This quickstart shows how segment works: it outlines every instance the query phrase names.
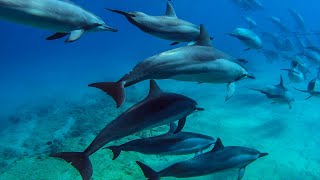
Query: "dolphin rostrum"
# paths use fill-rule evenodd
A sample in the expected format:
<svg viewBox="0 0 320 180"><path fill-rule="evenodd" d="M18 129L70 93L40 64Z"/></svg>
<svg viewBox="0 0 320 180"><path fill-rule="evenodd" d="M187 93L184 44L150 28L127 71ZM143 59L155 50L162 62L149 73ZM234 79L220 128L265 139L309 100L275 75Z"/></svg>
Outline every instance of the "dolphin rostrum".
<svg viewBox="0 0 320 180"><path fill-rule="evenodd" d="M139 152L144 154L179 155L184 155L194 153L200 153L204 150L208 148L215 143L215 139L209 136L204 135L190 132L181 132L174 134L177 127L174 123L171 123L169 132L165 134L157 136L146 138L133 140L121 145L117 146L113 146L105 147L113 151L114 156L113 160L117 158L120 155L121 151L130 151Z"/></svg>
<svg viewBox="0 0 320 180"><path fill-rule="evenodd" d="M117 140L141 131L170 123L179 120L178 127L174 133L177 133L181 131L186 121L186 117L197 110L197 102L185 96L179 94L162 92L154 80L150 80L150 90L148 96L143 100L130 108L110 123L101 131L87 148L82 152L63 152L50 155L52 157L64 159L78 170L84 180L90 180L92 175L92 165L89 157L105 145L112 141Z"/></svg>
<svg viewBox="0 0 320 180"><path fill-rule="evenodd" d="M201 26L201 34L198 40L194 45L182 47L167 51L148 58L138 64L128 73L116 82L103 82L90 84L89 86L99 88L111 96L116 102L118 108L122 105L125 99L125 92L124 88L148 79L173 79L183 81L187 81L205 83L228 83L228 93L226 100L230 99L233 95L235 90L235 82L247 77L255 78L249 74L244 66L235 59L227 54L220 51L212 47L210 37L202 24Z"/></svg>
<svg viewBox="0 0 320 180"><path fill-rule="evenodd" d="M259 92L266 95L266 96L274 102L271 103L283 103L288 104L290 109L292 109L292 103L295 101L292 94L284 85L282 76L280 76L280 83L277 85L272 86L268 86L265 88L261 89L249 88L251 89Z"/></svg>
<svg viewBox="0 0 320 180"><path fill-rule="evenodd" d="M199 37L200 33L200 27L189 22L182 20L177 17L174 9L172 5L167 1L167 8L165 16L154 16L148 15L142 12L127 12L111 9L107 9L113 12L123 15L128 19L128 21L137 27L144 32L150 34L159 38L169 40L174 42L170 45L175 45L181 42L192 42L196 41Z"/></svg>
<svg viewBox="0 0 320 180"><path fill-rule="evenodd" d="M155 171L146 165L138 161L137 162L143 172L145 176L149 180L158 180L162 177L167 177L186 178L193 177L202 176L228 170L239 169L238 174L238 180L241 180L244 175L245 170L246 166L261 157L268 155L268 153L261 153L257 150L245 147L235 146L224 146L219 138L218 138L213 149L210 151L200 155L188 160L176 163L158 172Z"/></svg>
<svg viewBox="0 0 320 180"><path fill-rule="evenodd" d="M70 35L65 42L72 42L78 40L85 32L104 31L111 31L116 32L117 30L105 24L105 23L102 19L90 12L89 12L74 4L66 1L60 0L0 0L0 19L3 19L36 27L56 32L56 33L46 39L51 40L57 39Z"/></svg>

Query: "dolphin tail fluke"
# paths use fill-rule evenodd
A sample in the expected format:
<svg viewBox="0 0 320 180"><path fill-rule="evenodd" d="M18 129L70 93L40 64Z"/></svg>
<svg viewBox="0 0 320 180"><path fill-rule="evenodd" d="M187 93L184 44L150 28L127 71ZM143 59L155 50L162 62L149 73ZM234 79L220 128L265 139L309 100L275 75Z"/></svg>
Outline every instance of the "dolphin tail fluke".
<svg viewBox="0 0 320 180"><path fill-rule="evenodd" d="M121 152L121 150L116 146L109 146L111 147L106 147L106 148L111 150L113 153L113 159L111 160L114 160L118 158Z"/></svg>
<svg viewBox="0 0 320 180"><path fill-rule="evenodd" d="M158 174L158 173L148 166L138 161L135 162L139 165L139 166L143 172L145 176L148 180L160 180L160 178Z"/></svg>
<svg viewBox="0 0 320 180"><path fill-rule="evenodd" d="M83 180L90 180L92 175L92 166L91 162L89 158L85 153L81 152L61 152L63 153L58 153L50 155L50 157L54 157L62 159L63 159L67 162L72 164L71 165L77 169L81 175Z"/></svg>
<svg viewBox="0 0 320 180"><path fill-rule="evenodd" d="M92 87L94 87L100 89L112 97L116 103L118 108L122 105L125 99L125 94L124 83L121 81L117 81L119 82L103 82L90 84L87 86Z"/></svg>

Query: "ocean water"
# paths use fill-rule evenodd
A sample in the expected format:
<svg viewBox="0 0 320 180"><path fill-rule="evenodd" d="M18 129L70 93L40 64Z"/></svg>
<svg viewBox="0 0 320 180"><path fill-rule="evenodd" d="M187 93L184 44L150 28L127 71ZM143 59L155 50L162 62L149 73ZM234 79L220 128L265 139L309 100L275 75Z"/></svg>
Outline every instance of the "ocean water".
<svg viewBox="0 0 320 180"><path fill-rule="evenodd" d="M123 106L117 109L112 98L96 89L87 87L91 82L108 81L115 81L131 70L137 63L152 55L185 45L169 46L172 42L154 37L141 31L120 15L104 10L110 8L131 11L140 11L154 15L164 15L167 1L127 0L89 1L79 0L73 2L103 18L107 24L118 29L116 33L108 32L87 33L74 43L65 43L61 40L49 41L44 40L53 32L2 20L0 22L1 51L0 66L0 180L31 179L37 180L52 179L82 179L78 171L69 164L61 160L49 157L50 153L80 151L85 149L105 126L130 107L144 98L148 92L148 80L127 88L127 99ZM292 87L305 89L309 81L317 75L316 65L312 66L306 80L298 84L290 83L286 72L281 69L290 67L290 60L276 59L271 63L257 50L243 51L245 47L241 42L227 34L237 27L248 27L242 17L250 16L257 22L259 29L277 34L278 30L269 22L268 17L273 16L279 17L292 32L298 32L287 8L295 9L303 16L308 34L316 47L320 45L315 33L320 30L317 15L320 4L317 0L300 1L296 0L261 0L264 6L263 10L249 11L243 10L230 1L192 0L173 0L172 2L178 17L196 24L203 24L213 37L213 43L215 47L237 58L243 58L249 61L247 66L257 79L248 79L237 82L236 93L230 101L224 101L227 89L225 84L198 84L194 82L182 82L171 80L158 80L159 86L165 91L179 93L195 99L206 110L190 115L183 131L190 131L221 138L225 146L242 146L256 149L270 154L255 161L247 167L243 179L292 180L312 180L320 179L319 133L320 123L319 99L315 97L305 101L307 94L296 91ZM158 171L171 164L191 158L193 155L174 156L156 155L146 155L134 152L122 152L119 158L113 161L111 151L101 149L90 157L93 165L93 180L110 179L114 180L135 179L145 179L142 172L134 161L142 161ZM249 89L253 87L258 88L279 83L279 75L282 74L286 86L292 93L295 99L292 110L285 104L274 104L264 96ZM151 130L144 131L111 143L120 144L129 140L166 133L169 127L162 126ZM189 179L237 179L237 172L226 172Z"/></svg>

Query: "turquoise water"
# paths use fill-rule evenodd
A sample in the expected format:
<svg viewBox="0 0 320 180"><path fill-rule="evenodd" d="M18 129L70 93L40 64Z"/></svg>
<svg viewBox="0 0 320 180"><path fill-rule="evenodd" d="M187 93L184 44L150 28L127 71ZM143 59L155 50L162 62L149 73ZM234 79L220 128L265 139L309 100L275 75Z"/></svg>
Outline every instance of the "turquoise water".
<svg viewBox="0 0 320 180"><path fill-rule="evenodd" d="M140 61L155 54L175 48L170 41L159 39L142 32L121 16L105 11L105 7L126 10L137 10L156 15L165 14L166 1L127 0L123 1L82 1L74 2L103 18L108 25L120 29L117 33L110 32L88 33L75 42L66 44L62 40L50 41L44 39L52 33L48 31L6 21L0 21L1 50L0 69L1 90L0 99L0 179L82 179L77 170L64 161L49 157L48 154L65 151L83 151L105 126L130 107L144 98L148 92L148 81L140 83L126 89L127 95L125 104L117 109L112 98L95 89L87 87L89 83L100 81L115 81L128 72ZM319 45L315 32L320 29L316 16L320 4L317 0L303 1L262 1L264 10L249 11L243 10L230 1L214 2L208 0L188 1L172 1L178 17L196 24L203 24L214 38L213 43L215 47L237 58L243 58L249 61L247 67L256 76L256 80L247 79L237 82L236 93L232 99L225 102L226 84L198 84L194 82L182 82L171 80L158 80L159 86L165 91L178 93L193 98L205 111L195 113L189 116L184 131L190 131L221 138L225 146L242 146L256 149L270 154L254 162L247 167L243 179L279 179L283 180L320 179L320 159L319 154L320 140L318 134L320 113L318 109L319 99L315 97L308 100L303 100L309 95L294 90L293 86L304 90L317 73L316 64L312 66L306 80L298 84L290 83L286 72L279 69L290 67L290 60L282 58L276 59L271 63L257 50L243 51L245 47L240 41L225 34L237 27L248 27L241 16L249 16L257 22L259 29L257 33L262 30L278 34L277 28L272 25L267 17L276 15L293 32L298 32L287 8L293 8L303 16L307 30L315 46ZM93 165L93 179L145 179L142 172L134 161L142 161L158 171L171 164L191 158L193 155L174 156L156 155L145 155L134 152L123 152L117 160L112 161L112 152L108 150L100 150L90 157ZM295 101L291 110L284 104L274 104L264 96L247 88L252 87L258 88L279 83L280 73L284 78L285 86L292 92ZM158 135L167 132L168 126L163 126L150 130L144 131L111 143L120 144L130 140ZM237 179L237 172L225 172L189 179ZM263 45L270 46L270 42L266 41ZM289 54L300 53L295 50Z"/></svg>

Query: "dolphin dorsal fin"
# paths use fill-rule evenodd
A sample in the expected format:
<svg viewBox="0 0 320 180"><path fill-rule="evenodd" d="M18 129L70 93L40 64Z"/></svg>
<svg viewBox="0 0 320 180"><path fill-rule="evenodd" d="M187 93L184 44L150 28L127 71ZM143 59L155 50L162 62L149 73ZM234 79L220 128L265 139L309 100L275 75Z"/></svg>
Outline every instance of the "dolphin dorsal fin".
<svg viewBox="0 0 320 180"><path fill-rule="evenodd" d="M153 97L158 95L162 93L162 91L157 84L155 80L150 80L150 88L149 92L148 97Z"/></svg>
<svg viewBox="0 0 320 180"><path fill-rule="evenodd" d="M280 75L280 82L279 87L280 85L283 89L284 87L284 85L282 75Z"/></svg>
<svg viewBox="0 0 320 180"><path fill-rule="evenodd" d="M177 126L173 121L171 124L170 122L170 126L169 124L170 128L168 132L169 133L174 133L177 128Z"/></svg>
<svg viewBox="0 0 320 180"><path fill-rule="evenodd" d="M172 5L168 2L167 1L167 5L166 14L164 15L171 17L177 17L174 9Z"/></svg>
<svg viewBox="0 0 320 180"><path fill-rule="evenodd" d="M217 138L216 142L212 150L210 151L213 152L214 152L224 149L224 144L223 146L222 142L220 138Z"/></svg>
<svg viewBox="0 0 320 180"><path fill-rule="evenodd" d="M210 37L208 33L203 24L201 24L200 27L200 35L197 41L194 45L197 46L212 46Z"/></svg>

